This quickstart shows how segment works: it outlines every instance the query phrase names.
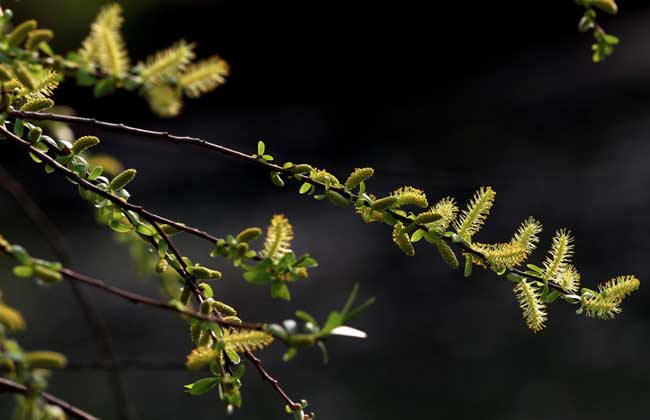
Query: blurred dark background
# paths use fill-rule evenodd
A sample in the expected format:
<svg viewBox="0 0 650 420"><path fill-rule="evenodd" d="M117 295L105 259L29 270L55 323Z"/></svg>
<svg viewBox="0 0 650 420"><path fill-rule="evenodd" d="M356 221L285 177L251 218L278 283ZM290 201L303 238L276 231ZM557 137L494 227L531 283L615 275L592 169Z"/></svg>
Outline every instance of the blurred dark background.
<svg viewBox="0 0 650 420"><path fill-rule="evenodd" d="M355 166L368 165L377 170L369 186L382 195L403 184L424 187L431 201L450 194L464 204L478 186L491 184L499 194L488 224L480 236L482 241L505 241L523 218L533 214L545 224L543 240L547 246L554 230L569 226L577 237L576 262L588 287L620 274L634 273L648 280L650 169L646 162L650 146L650 7L644 1L621 1L619 17L602 19L604 27L623 41L612 57L600 65L590 62L590 36L575 31L581 12L572 2L392 2L274 2L139 0L123 2L126 18L124 32L132 58L140 58L181 38L197 42L200 57L216 52L231 63L232 75L225 86L197 101L188 101L181 117L173 120L156 120L142 100L127 92L97 101L87 89L67 85L58 91L58 103L71 105L82 115L197 136L252 153L259 138L264 140L278 160L307 161L345 177ZM101 147L141 172L131 187L133 201L221 236L251 225L265 226L273 213L285 213L294 224L296 252L311 252L321 264L307 281L294 283L292 302L271 301L266 290L243 282L239 273L218 260L208 260L205 243L186 237L179 241L185 253L223 269L227 278L216 285L217 295L236 306L246 319L281 320L306 307L320 318L342 304L354 281L362 281L362 297L376 295L377 304L354 324L368 332L368 340L331 340L331 364L323 367L316 349L287 364L280 361L281 345L262 353L266 366L296 398L307 398L321 419L462 418L529 420L550 419L644 419L649 415L650 321L647 286L627 301L618 320L605 322L574 315L574 307L560 303L552 305L547 329L536 335L526 329L508 282L481 270L469 279L447 269L431 247L420 246L415 258L407 258L392 244L387 226L363 224L354 213L297 195L296 184L281 190L273 186L264 171L199 151L106 132ZM38 172L28 160L5 145L0 161L22 180L66 235L77 269L125 288L156 296L156 279L137 280L127 250L115 243L109 230L94 223L92 213L65 181ZM7 301L25 312L30 329L18 337L26 349L49 348L64 352L73 361L96 360L93 340L67 287L42 288L11 277L6 259L1 284ZM89 291L111 328L120 359L182 361L190 347L189 335L179 319ZM226 417L216 396L190 397L181 388L201 376L181 371L126 371L128 393L143 419L213 419ZM59 51L77 49L101 3L97 1L2 1L20 20L35 18L58 33L54 45ZM55 374L49 390L106 419L115 418L105 374L98 371L62 371ZM283 404L250 367L245 380L244 405L234 419L284 419ZM52 255L9 196L1 194L0 230L38 255ZM7 414L11 397L0 400Z"/></svg>

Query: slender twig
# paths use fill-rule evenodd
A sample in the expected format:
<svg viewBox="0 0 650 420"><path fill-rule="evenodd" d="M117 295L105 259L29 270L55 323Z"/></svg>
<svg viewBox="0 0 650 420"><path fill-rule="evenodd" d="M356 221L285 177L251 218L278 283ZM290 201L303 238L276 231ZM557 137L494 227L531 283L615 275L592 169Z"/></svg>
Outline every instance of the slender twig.
<svg viewBox="0 0 650 420"><path fill-rule="evenodd" d="M263 330L266 324L258 323L229 321L222 318L216 319L208 315L171 305L165 301L151 298L116 287L108 285L103 281L62 266L58 271L65 278L94 287L108 293L122 298L132 303L145 305L177 313L201 320L214 322L226 327L233 328L241 328L255 330ZM0 250L9 256L14 257L12 249L10 245L0 243Z"/></svg>
<svg viewBox="0 0 650 420"><path fill-rule="evenodd" d="M138 418L126 391L124 381L120 371L120 366L115 355L111 336L105 321L90 302L89 298L76 282L69 282L70 288L76 301L79 305L83 316L92 331L104 364L110 375L110 384L119 416L124 420L134 420ZM41 207L33 199L21 183L9 174L4 168L0 166L0 186L13 196L15 200L34 225L40 232L52 250L56 258L65 266L72 267L72 263L66 247L64 236Z"/></svg>
<svg viewBox="0 0 650 420"><path fill-rule="evenodd" d="M89 118L48 113L22 111L11 108L8 111L10 115L20 118L35 120L48 120L95 126L103 129L128 133L133 135L169 141L179 144L188 144L252 163L271 171L278 172L295 177L298 181L306 182L319 188L325 190L329 189L349 196L353 199L358 199L359 195L345 191L343 187L327 186L321 182L304 175L296 175L292 173L290 168L285 168L281 166L211 142L200 138L187 136L179 136L164 132L142 129L125 125L120 123L112 123ZM440 238L457 247L463 252L472 254L486 261L485 255L474 249L468 244L460 242L456 243L446 237ZM550 279L547 283L549 287L564 294L572 293ZM388 210L394 218L410 225L413 221L407 217L393 211ZM511 269L510 272L529 277L530 275L519 269ZM417 228L428 231L427 227L423 225L416 225Z"/></svg>
<svg viewBox="0 0 650 420"><path fill-rule="evenodd" d="M37 156L44 161L56 171L61 173L79 183L83 188L91 191L109 200L115 205L123 209L132 211L149 221L154 221L172 226L179 230L187 232L204 239L214 244L218 241L217 237L213 236L208 233L196 228L182 224L158 215L149 211L143 207L128 202L108 191L102 189L96 185L80 176L58 162L53 158L47 154L36 149L27 141L17 136L2 126L0 126L0 132L24 147L31 153Z"/></svg>
<svg viewBox="0 0 650 420"><path fill-rule="evenodd" d="M261 359L256 356L250 351L246 351L247 358L251 361L262 377L265 380L270 383L286 402L289 407L293 410L296 410L301 408L300 404L293 401L286 393L280 385L279 381L270 375L264 368L261 362Z"/></svg>
<svg viewBox="0 0 650 420"><path fill-rule="evenodd" d="M165 301L151 298L108 285L103 281L66 268L61 268L59 271L62 275L69 279L80 282L120 297L129 301L135 304L140 304L174 312L201 320L214 322L226 327L235 328L240 328L256 330L263 330L266 325L262 323L238 322L216 319L208 315L186 309L173 306Z"/></svg>
<svg viewBox="0 0 650 420"><path fill-rule="evenodd" d="M48 403L59 407L68 415L74 418L84 420L99 420L98 418L65 401L45 392L40 394L41 398ZM27 387L5 378L0 378L0 392L26 395L30 392Z"/></svg>

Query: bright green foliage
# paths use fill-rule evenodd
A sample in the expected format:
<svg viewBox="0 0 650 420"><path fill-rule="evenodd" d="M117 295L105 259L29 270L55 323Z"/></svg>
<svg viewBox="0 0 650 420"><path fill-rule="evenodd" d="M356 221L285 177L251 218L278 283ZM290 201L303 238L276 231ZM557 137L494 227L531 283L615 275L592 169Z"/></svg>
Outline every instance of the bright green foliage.
<svg viewBox="0 0 650 420"><path fill-rule="evenodd" d="M593 53L592 58L595 63L601 62L614 53L614 48L619 42L619 38L605 32L598 22L596 9L600 10L612 15L617 14L618 10L617 3L613 0L576 0L577 4L582 6L586 9L578 25L578 31L583 32L592 31L595 42L592 46Z"/></svg>

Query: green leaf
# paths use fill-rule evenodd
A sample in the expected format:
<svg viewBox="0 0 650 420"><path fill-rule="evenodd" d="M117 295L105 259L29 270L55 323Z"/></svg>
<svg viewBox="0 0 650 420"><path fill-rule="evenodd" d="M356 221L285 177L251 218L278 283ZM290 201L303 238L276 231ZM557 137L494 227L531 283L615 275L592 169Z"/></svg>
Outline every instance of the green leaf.
<svg viewBox="0 0 650 420"><path fill-rule="evenodd" d="M343 316L350 310L358 294L359 287L359 283L355 282L353 286L352 290L341 312Z"/></svg>
<svg viewBox="0 0 650 420"><path fill-rule="evenodd" d="M235 364L239 364L241 361L241 360L238 354L234 351L230 349L226 349L225 352L230 360L231 361Z"/></svg>
<svg viewBox="0 0 650 420"><path fill-rule="evenodd" d="M299 194L305 194L311 190L312 186L312 184L306 182L302 184L299 190Z"/></svg>
<svg viewBox="0 0 650 420"><path fill-rule="evenodd" d="M22 246L18 245L13 245L12 248L12 252L14 257L20 262L25 265L29 265L31 262L31 258L27 252Z"/></svg>
<svg viewBox="0 0 650 420"><path fill-rule="evenodd" d="M545 296L544 297L543 299L544 303L552 303L559 298L562 294L562 293L557 290L553 290Z"/></svg>
<svg viewBox="0 0 650 420"><path fill-rule="evenodd" d="M425 231L418 229L411 235L411 242L413 242L414 243L419 241L424 237Z"/></svg>
<svg viewBox="0 0 650 420"><path fill-rule="evenodd" d="M466 277L470 277L472 273L473 265L472 259L470 256L466 256L465 259L464 276Z"/></svg>
<svg viewBox="0 0 650 420"><path fill-rule="evenodd" d="M93 92L95 97L100 98L98 97L103 97L114 93L115 89L115 81L111 76L106 78L102 79L96 84Z"/></svg>
<svg viewBox="0 0 650 420"><path fill-rule="evenodd" d="M322 340L318 340L317 344L321 352L323 359L323 363L326 364L328 363L329 357L326 345L325 344Z"/></svg>
<svg viewBox="0 0 650 420"><path fill-rule="evenodd" d="M136 231L138 233L145 236L153 236L157 233L155 229L153 227L143 224L141 224L137 226Z"/></svg>
<svg viewBox="0 0 650 420"><path fill-rule="evenodd" d="M22 137L24 133L24 124L22 119L16 119L14 123L14 130L13 130L15 135L22 138Z"/></svg>
<svg viewBox="0 0 650 420"><path fill-rule="evenodd" d="M96 166L92 171L88 177L89 180L92 181L96 180L103 172L103 167L99 166Z"/></svg>
<svg viewBox="0 0 650 420"><path fill-rule="evenodd" d="M287 352L283 355L282 360L285 362L287 362L293 359L297 355L298 351L296 347L292 347L287 350Z"/></svg>
<svg viewBox="0 0 650 420"><path fill-rule="evenodd" d="M25 265L18 265L13 268L13 272L16 277L23 278L27 278L32 277L34 271L33 267Z"/></svg>
<svg viewBox="0 0 650 420"><path fill-rule="evenodd" d="M342 314L336 311L332 311L329 315L321 331L324 334L329 334L331 330L342 325L344 321Z"/></svg>
<svg viewBox="0 0 650 420"><path fill-rule="evenodd" d="M218 384L218 378L211 377L213 378L205 378L188 385L185 385L186 390L192 395L196 396L205 394L213 388Z"/></svg>
<svg viewBox="0 0 650 420"><path fill-rule="evenodd" d="M90 74L90 73L83 69L78 69L76 73L77 85L86 87L91 86L93 86L96 82L96 78Z"/></svg>
<svg viewBox="0 0 650 420"><path fill-rule="evenodd" d="M260 140L259 142L258 140L257 151L257 155L261 157L264 155L265 150L265 146L264 142Z"/></svg>
<svg viewBox="0 0 650 420"><path fill-rule="evenodd" d="M127 233L132 231L133 230L133 226L122 223L115 219L111 219L108 224L111 229L117 232L122 233Z"/></svg>
<svg viewBox="0 0 650 420"><path fill-rule="evenodd" d="M277 298L289 301L291 298L290 292L286 284L280 282L276 282L271 285L271 294L272 298Z"/></svg>
<svg viewBox="0 0 650 420"><path fill-rule="evenodd" d="M355 308L351 310L347 313L345 317L344 322L347 322L355 318L362 313L370 306L375 303L375 297L371 297L363 303Z"/></svg>
<svg viewBox="0 0 650 420"><path fill-rule="evenodd" d="M536 273L543 276L544 274L544 269L536 265L532 264L527 264L527 268Z"/></svg>
<svg viewBox="0 0 650 420"><path fill-rule="evenodd" d="M306 322L309 322L315 325L319 325L318 324L314 317L305 311L301 310L297 310L295 313L296 317Z"/></svg>
<svg viewBox="0 0 650 420"><path fill-rule="evenodd" d="M157 250L158 254L161 258L165 257L166 254L168 249L168 245L167 242L161 239L161 240L158 241L158 248ZM191 265L186 263L188 266Z"/></svg>
<svg viewBox="0 0 650 420"><path fill-rule="evenodd" d="M318 266L318 262L313 258L307 255L303 255L294 265L294 267L306 267L311 268L316 267Z"/></svg>

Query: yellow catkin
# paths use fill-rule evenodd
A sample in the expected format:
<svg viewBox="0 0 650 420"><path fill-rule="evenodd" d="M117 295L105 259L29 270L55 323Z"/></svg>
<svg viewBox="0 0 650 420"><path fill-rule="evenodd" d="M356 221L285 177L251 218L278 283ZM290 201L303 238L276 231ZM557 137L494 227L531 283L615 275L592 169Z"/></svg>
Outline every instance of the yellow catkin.
<svg viewBox="0 0 650 420"><path fill-rule="evenodd" d="M435 243L440 256L453 270L458 269L459 265L458 259L454 252L448 244L442 239L438 239Z"/></svg>
<svg viewBox="0 0 650 420"><path fill-rule="evenodd" d="M388 209L397 204L399 200L396 196L388 196L380 199L373 200L370 206L371 210L382 211Z"/></svg>
<svg viewBox="0 0 650 420"><path fill-rule="evenodd" d="M539 241L539 235L542 231L542 225L538 221L531 217L529 217L520 225L511 242L516 243L514 242L520 243L524 246L527 257L528 255L529 257L536 248Z"/></svg>
<svg viewBox="0 0 650 420"><path fill-rule="evenodd" d="M413 221L418 224L426 224L435 222L441 219L442 215L438 213L432 212L426 212L418 214Z"/></svg>
<svg viewBox="0 0 650 420"><path fill-rule="evenodd" d="M408 234L404 232L404 228L403 223L399 222L394 225L392 236L393 242L408 256L415 256L415 250L411 241Z"/></svg>
<svg viewBox="0 0 650 420"><path fill-rule="evenodd" d="M562 272L566 264L570 262L574 251L573 239L569 231L562 229L557 231L554 237L553 237L551 249L544 263L545 273L545 279L550 280L555 278L558 274Z"/></svg>
<svg viewBox="0 0 650 420"><path fill-rule="evenodd" d="M230 316L225 316L223 319L224 321L233 323L240 324L242 323L242 321L239 317L232 315Z"/></svg>
<svg viewBox="0 0 650 420"><path fill-rule="evenodd" d="M116 191L121 189L125 187L133 180L137 173L136 169L128 169L115 176L114 179L110 182L109 186L112 190Z"/></svg>
<svg viewBox="0 0 650 420"><path fill-rule="evenodd" d="M268 227L263 251L261 253L264 258L269 258L276 264L286 253L291 251L291 242L294 238L293 229L287 218L280 214L276 214L271 218L271 223Z"/></svg>
<svg viewBox="0 0 650 420"><path fill-rule="evenodd" d="M34 276L35 276L44 282L49 283L56 283L62 281L63 277L61 273L52 269L43 266L37 265L34 268Z"/></svg>
<svg viewBox="0 0 650 420"><path fill-rule="evenodd" d="M35 90L37 82L36 80L29 70L24 64L20 62L16 62L14 65L14 73L19 82L24 86L30 90Z"/></svg>
<svg viewBox="0 0 650 420"><path fill-rule="evenodd" d="M189 370L195 371L201 369L207 365L218 356L215 350L207 347L201 346L202 347L195 348L187 357L186 365Z"/></svg>
<svg viewBox="0 0 650 420"><path fill-rule="evenodd" d="M235 331L225 330L222 338L221 339L225 346L225 350L231 350L239 353L263 348L269 345L273 340L273 336L265 332L261 331L245 330Z"/></svg>
<svg viewBox="0 0 650 420"><path fill-rule="evenodd" d="M23 105L20 109L24 111L33 112L38 112L46 110L53 107L54 103L52 99L46 98L38 98L29 101Z"/></svg>
<svg viewBox="0 0 650 420"><path fill-rule="evenodd" d="M52 30L46 29L36 29L28 33L27 41L25 45L27 50L34 51L38 49L41 43L48 42L55 36Z"/></svg>
<svg viewBox="0 0 650 420"><path fill-rule="evenodd" d="M67 364L67 358L62 354L50 351L32 351L27 353L26 351L24 361L30 368L41 369L63 369Z"/></svg>
<svg viewBox="0 0 650 420"><path fill-rule="evenodd" d="M14 46L19 46L27 37L30 31L34 30L37 26L37 22L34 20L28 20L16 26L9 34L7 41L9 45Z"/></svg>
<svg viewBox="0 0 650 420"><path fill-rule="evenodd" d="M640 285L640 281L634 275L627 275L625 276L619 276L604 283L599 285L599 289L604 297L616 300L622 300L629 295L638 289Z"/></svg>
<svg viewBox="0 0 650 420"><path fill-rule="evenodd" d="M224 316L235 316L237 315L237 311L232 307L220 301L215 300L213 303L213 307L220 313Z"/></svg>
<svg viewBox="0 0 650 420"><path fill-rule="evenodd" d="M334 204L341 207L345 207L349 205L349 202L344 196L337 192L332 190L328 190L325 194L329 201Z"/></svg>
<svg viewBox="0 0 650 420"><path fill-rule="evenodd" d="M428 205L426 194L421 190L410 186L406 186L398 189L391 194L398 199L398 206L409 205L413 205L422 208L426 208Z"/></svg>
<svg viewBox="0 0 650 420"><path fill-rule="evenodd" d="M347 179L344 185L347 190L353 190L363 182L374 175L374 168L364 167L366 168L356 168L352 173Z"/></svg>
<svg viewBox="0 0 650 420"><path fill-rule="evenodd" d="M11 331L21 331L25 329L25 322L20 312L4 304L0 304L0 324L1 324Z"/></svg>
<svg viewBox="0 0 650 420"><path fill-rule="evenodd" d="M100 142L99 138L95 136L82 136L73 143L71 150L72 153L77 155L92 147L97 146Z"/></svg>
<svg viewBox="0 0 650 420"><path fill-rule="evenodd" d="M183 104L181 100L181 95L179 90L166 84L158 84L147 88L145 97L152 111L159 116L167 118L176 116L180 113Z"/></svg>
<svg viewBox="0 0 650 420"><path fill-rule="evenodd" d="M14 78L13 72L12 71L10 67L5 64L0 64L0 81L6 82Z"/></svg>
<svg viewBox="0 0 650 420"><path fill-rule="evenodd" d="M481 229L492 207L496 194L492 188L488 187L482 187L477 191L468 205L461 215L454 223L454 227L459 236L468 240Z"/></svg>
<svg viewBox="0 0 650 420"><path fill-rule="evenodd" d="M262 231L260 228L256 227L250 227L240 232L236 237L236 241L239 242L243 242L247 243L256 239L262 235Z"/></svg>
<svg viewBox="0 0 650 420"><path fill-rule="evenodd" d="M582 305L585 311L588 316L605 320L613 319L618 314L621 312L620 304L622 300L600 295L592 297L586 297L582 299Z"/></svg>
<svg viewBox="0 0 650 420"><path fill-rule="evenodd" d="M523 278L514 288L515 293L527 325L532 331L537 332L544 328L546 319L546 310L545 305L540 301L538 289Z"/></svg>
<svg viewBox="0 0 650 420"><path fill-rule="evenodd" d="M141 78L147 82L152 83L160 80L167 76L174 75L176 72L184 70L189 63L195 58L194 50L194 44L188 44L185 40L181 40L168 48L160 51L149 57L146 61L139 64Z"/></svg>
<svg viewBox="0 0 650 420"><path fill-rule="evenodd" d="M179 84L182 88L187 96L191 98L197 98L202 94L210 91L225 83L225 79L229 74L229 65L222 59L216 55L207 59L200 61L195 64L188 66L185 72L180 75L178 79Z"/></svg>

